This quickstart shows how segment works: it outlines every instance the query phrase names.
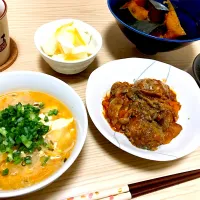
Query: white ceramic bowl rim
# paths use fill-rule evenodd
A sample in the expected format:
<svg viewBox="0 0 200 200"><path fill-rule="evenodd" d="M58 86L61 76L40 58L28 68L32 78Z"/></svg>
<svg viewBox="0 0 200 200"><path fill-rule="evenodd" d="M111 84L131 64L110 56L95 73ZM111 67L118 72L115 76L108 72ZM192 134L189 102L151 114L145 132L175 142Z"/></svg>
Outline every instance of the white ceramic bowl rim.
<svg viewBox="0 0 200 200"><path fill-rule="evenodd" d="M29 187L24 188L16 190L0 190L0 198L4 198L20 196L26 194L33 192L37 190L41 189L51 183L59 177L71 166L78 156L84 144L87 134L88 122L87 113L84 105L81 99L78 95L69 85L62 81L52 76L42 73L38 72L26 71L15 71L11 72L4 72L0 73L0 79L1 79L6 76L10 81L15 76L22 75L22 74L26 76L37 76L37 78L41 78L49 79L50 82L56 82L61 85L67 88L65 90L69 90L74 97L77 98L80 103L80 109L83 113L84 117L84 124L85 124L84 128L81 133L83 136L83 138L78 145L75 146L74 149L76 148L76 151L73 151L73 158L71 155L69 158L59 169L46 179L40 182Z"/></svg>
<svg viewBox="0 0 200 200"><path fill-rule="evenodd" d="M99 51L100 51L102 44L102 38L100 34L95 28L88 24L82 21L75 19L71 19L72 18L68 19L62 19L49 22L45 24L44 24L37 29L35 33L34 40L35 43L38 50L42 55L51 60L61 63L80 63L88 60L96 56ZM94 38L95 41L96 39L97 44L98 44L94 53L89 56L89 57L75 61L61 61L53 59L49 56L44 53L41 48L40 45L37 40L37 36L40 32L41 30L45 28L45 26L57 24L56 23L64 24L72 22L72 21L77 22L81 24L87 28L88 26L92 31L94 33L92 33L89 31L87 32L91 33Z"/></svg>

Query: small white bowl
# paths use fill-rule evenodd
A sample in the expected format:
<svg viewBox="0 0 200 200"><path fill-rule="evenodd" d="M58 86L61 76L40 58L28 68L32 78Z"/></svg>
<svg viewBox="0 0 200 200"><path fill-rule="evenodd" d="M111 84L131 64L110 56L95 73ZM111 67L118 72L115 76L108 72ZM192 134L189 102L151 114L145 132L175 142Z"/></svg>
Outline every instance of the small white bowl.
<svg viewBox="0 0 200 200"><path fill-rule="evenodd" d="M34 39L34 40L36 47L45 61L49 64L52 69L60 73L65 74L74 74L79 73L86 69L93 61L101 48L102 44L102 38L99 32L91 26L88 24L79 20L71 19L60 19L62 20L58 20L47 23L38 28L35 34ZM96 48L94 53L88 57L87 58L75 61L60 61L53 59L49 56L44 53L41 47L47 40L49 37L51 33L55 32L56 29L65 24L71 23L69 22L74 22L78 23L91 34L96 44Z"/></svg>
<svg viewBox="0 0 200 200"><path fill-rule="evenodd" d="M6 72L0 73L0 85L4 86L0 88L0 95L9 92L9 91L24 90L40 91L51 95L58 99L67 106L72 113L74 118L76 122L77 132L77 139L76 144L69 158L57 171L46 179L32 186L16 190L9 190L5 191L0 189L0 198L5 198L18 196L26 194L40 189L46 186L55 180L65 172L73 163L78 156L84 144L86 137L87 133L88 123L87 115L85 107L81 99L75 91L68 85L62 81L52 76L37 72L21 71L16 72Z"/></svg>

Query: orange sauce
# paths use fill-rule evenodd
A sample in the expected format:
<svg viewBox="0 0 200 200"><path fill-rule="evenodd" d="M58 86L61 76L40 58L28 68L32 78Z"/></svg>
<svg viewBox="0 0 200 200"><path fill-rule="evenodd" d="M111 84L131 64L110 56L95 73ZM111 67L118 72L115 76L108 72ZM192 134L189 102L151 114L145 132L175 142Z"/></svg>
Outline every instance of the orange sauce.
<svg viewBox="0 0 200 200"><path fill-rule="evenodd" d="M56 140L57 147L52 151L43 148L40 152L36 150L32 155L32 164L24 166L20 164L16 165L11 162L6 162L5 160L6 154L0 152L0 172L6 168L9 168L9 174L6 176L2 176L0 173L0 190L6 190L17 189L27 187L39 182L47 178L60 168L63 164L65 160L69 157L72 151L76 141L76 126L74 121L65 127L51 131L51 129L45 136L52 138ZM41 92L29 91L17 91L0 96L0 110L4 109L10 105L16 105L19 101L23 104L32 104L36 102L43 102L45 106L41 111L42 113L55 108L58 109L58 115L52 117L52 120L56 120L62 118L68 119L73 118L72 114L69 110L65 105L55 98L47 94ZM41 164L41 155L50 156L50 158L47 163L43 167Z"/></svg>

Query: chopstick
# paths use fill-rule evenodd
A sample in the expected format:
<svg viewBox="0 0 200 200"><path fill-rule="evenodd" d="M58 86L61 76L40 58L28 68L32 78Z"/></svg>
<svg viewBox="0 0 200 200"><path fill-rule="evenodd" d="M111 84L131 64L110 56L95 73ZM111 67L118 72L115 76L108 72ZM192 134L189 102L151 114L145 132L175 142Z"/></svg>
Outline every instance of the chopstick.
<svg viewBox="0 0 200 200"><path fill-rule="evenodd" d="M191 170L193 171L184 172L172 175L162 177L145 181L140 182L128 185L132 195L132 198L136 197L153 192L169 187L192 180L199 178L200 178L200 170Z"/></svg>
<svg viewBox="0 0 200 200"><path fill-rule="evenodd" d="M122 187L107 189L100 191L91 192L87 194L75 197L67 198L67 200L87 200L85 199L92 200L129 200L133 198L137 197L169 187L176 185L199 178L200 178L200 169L196 170L194 170L180 173L166 176L158 178L148 180L135 183L122 186Z"/></svg>

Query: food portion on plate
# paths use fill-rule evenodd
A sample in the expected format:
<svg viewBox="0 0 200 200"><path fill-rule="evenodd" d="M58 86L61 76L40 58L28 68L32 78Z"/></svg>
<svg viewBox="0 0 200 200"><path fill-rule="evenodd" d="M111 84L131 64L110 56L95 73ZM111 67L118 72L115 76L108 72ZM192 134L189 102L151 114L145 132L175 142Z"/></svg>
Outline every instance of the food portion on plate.
<svg viewBox="0 0 200 200"><path fill-rule="evenodd" d="M181 24L174 8L170 0L163 1L163 4L158 2L154 0L131 0L126 3L119 9L121 9L130 10L125 13L127 15L131 14L134 20L127 21L127 23L138 30L142 31L148 34L162 38L173 39L181 38L186 35L186 33L181 25ZM131 19L128 16L127 19Z"/></svg>
<svg viewBox="0 0 200 200"><path fill-rule="evenodd" d="M127 136L131 143L135 146L143 149L152 150L156 150L159 146L163 144L167 144L181 132L182 126L176 123L178 119L178 113L181 107L180 103L176 100L176 95L170 88L170 87L163 82L159 80L146 78L137 81L133 84L126 82L115 82L112 86L110 91L105 97L102 102L103 108L103 113L107 121L110 125L114 131L122 133Z"/></svg>
<svg viewBox="0 0 200 200"><path fill-rule="evenodd" d="M74 119L71 112L69 110L65 105L55 98L45 93L33 91L18 91L9 93L0 96L0 190L10 190L22 188L30 186L45 179L51 175L62 166L64 162L68 159L76 142L76 127Z"/></svg>
<svg viewBox="0 0 200 200"><path fill-rule="evenodd" d="M41 47L44 53L49 56L56 60L61 61L74 61L83 59L88 57L94 53L96 49L96 46L94 40L93 35L86 30L80 23L71 21L73 22L62 25L55 29L53 33L51 34L50 35L48 39Z"/></svg>

